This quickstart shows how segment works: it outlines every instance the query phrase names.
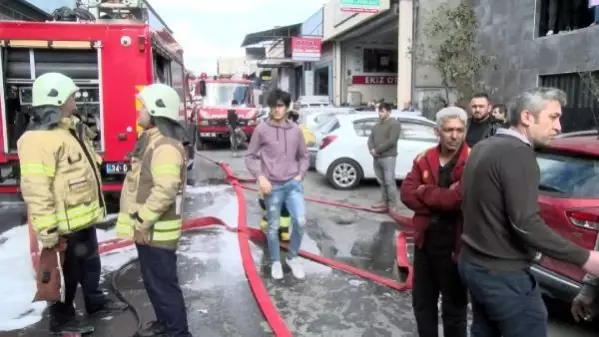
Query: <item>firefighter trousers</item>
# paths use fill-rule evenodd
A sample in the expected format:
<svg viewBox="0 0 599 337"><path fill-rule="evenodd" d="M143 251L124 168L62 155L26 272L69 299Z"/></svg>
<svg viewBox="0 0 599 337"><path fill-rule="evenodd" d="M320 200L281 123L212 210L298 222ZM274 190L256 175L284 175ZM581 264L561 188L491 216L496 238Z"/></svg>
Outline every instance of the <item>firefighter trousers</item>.
<svg viewBox="0 0 599 337"><path fill-rule="evenodd" d="M151 246L137 244L138 255L142 277L145 289L155 312L156 320L164 326L165 330L169 337L191 337L188 327L186 308L182 291L179 284L177 272L177 256L175 251L165 249Z"/></svg>
<svg viewBox="0 0 599 337"><path fill-rule="evenodd" d="M90 227L71 234L67 235L67 247L63 264L63 268L65 287L65 303L58 302L51 305L49 311L51 318L51 324L59 326L75 318L75 310L73 304L78 284L81 285L86 311L90 314L102 309L109 299L106 296L100 288L101 264L100 258L98 254L98 243L95 227Z"/></svg>
<svg viewBox="0 0 599 337"><path fill-rule="evenodd" d="M414 274L412 295L414 315L416 319L419 337L438 337L438 308L439 294L442 300L441 306L444 336L449 337L467 337L467 307L468 301L467 290L460 277L457 265L452 258L452 247L435 247L435 243L425 240L422 248L415 247L413 269Z"/></svg>

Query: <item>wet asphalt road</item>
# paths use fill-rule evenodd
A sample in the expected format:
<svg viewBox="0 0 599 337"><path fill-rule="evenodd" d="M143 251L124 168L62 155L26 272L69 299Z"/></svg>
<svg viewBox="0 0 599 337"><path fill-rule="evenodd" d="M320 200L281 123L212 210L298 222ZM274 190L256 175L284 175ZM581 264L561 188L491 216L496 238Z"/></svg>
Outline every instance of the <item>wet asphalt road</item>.
<svg viewBox="0 0 599 337"><path fill-rule="evenodd" d="M295 336L416 336L409 293L399 293L348 274L308 261L304 262L307 274L306 281L296 281L287 273L282 281L274 281L265 276L269 274L262 242L251 242L252 256L273 301ZM241 264L236 234L216 227L188 233L182 240L179 257L179 273L188 308L190 326L195 336L268 336L273 335L261 314L249 289ZM393 278L399 278L394 267L394 235L400 228L385 215L371 214L309 203L308 208L306 234L302 249L316 253ZM214 192L207 192L201 188L191 193L186 203L189 217L218 214L227 222L234 224L237 215L228 208L223 212L223 205L236 203L231 188L223 187ZM359 204L370 204L378 199L378 186L369 184L355 191L335 191L329 188L324 179L313 172L304 180L306 195ZM154 318L142 286L138 268L135 264L117 280L127 299L134 303L146 321ZM128 312L112 317L101 317L91 320L98 329L94 336L129 336L134 330L135 321ZM552 316L550 336L586 336L597 335L592 329L575 327L563 313ZM3 222L0 232L24 222L23 208L5 203L0 205ZM194 177L198 180L217 182L222 176L220 170L203 163L196 164ZM260 213L255 192L245 191L248 208L248 225L258 228ZM0 332L0 337L25 336L45 336L46 322L42 321L24 331ZM211 151L204 153L218 160L225 160L240 174L244 171L242 158L232 158L227 151ZM552 310L557 311L561 307L551 305Z"/></svg>

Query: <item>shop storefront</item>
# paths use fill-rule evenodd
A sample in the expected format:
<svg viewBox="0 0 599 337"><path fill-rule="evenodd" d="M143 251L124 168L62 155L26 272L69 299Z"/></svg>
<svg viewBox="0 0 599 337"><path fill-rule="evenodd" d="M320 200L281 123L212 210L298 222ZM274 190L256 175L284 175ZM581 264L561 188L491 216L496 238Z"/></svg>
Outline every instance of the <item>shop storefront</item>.
<svg viewBox="0 0 599 337"><path fill-rule="evenodd" d="M301 81L302 71L301 69L302 63L297 61L292 58L292 38L300 36L301 23L287 26L277 27L273 29L249 34L245 36L244 40L240 47L254 46L260 44L265 48L265 56L257 62L257 67L262 70L269 70L271 75L270 86L265 90L271 90L276 87L291 93L293 99L297 99L301 95L302 89Z"/></svg>
<svg viewBox="0 0 599 337"><path fill-rule="evenodd" d="M395 101L397 89L397 45L398 17L390 0L379 1L378 6L361 13L343 8L345 2L338 0L332 0L324 6L324 33L323 40L328 44L332 45L330 63L333 92L333 99L336 104L348 104L354 106L364 104L373 99L383 99L387 101Z"/></svg>
<svg viewBox="0 0 599 337"><path fill-rule="evenodd" d="M372 100L383 100L391 102L410 100L412 93L412 64L409 52L412 35L412 18L413 12L412 1L381 0L377 1L358 1L331 0L324 6L324 27L323 42L333 44L332 70L334 100L335 104L363 105Z"/></svg>

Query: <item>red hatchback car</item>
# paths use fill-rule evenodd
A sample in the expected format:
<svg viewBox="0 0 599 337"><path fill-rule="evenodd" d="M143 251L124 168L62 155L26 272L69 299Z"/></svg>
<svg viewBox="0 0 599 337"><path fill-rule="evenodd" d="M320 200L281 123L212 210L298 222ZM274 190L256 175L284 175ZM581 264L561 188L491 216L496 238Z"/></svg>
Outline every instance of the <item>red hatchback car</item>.
<svg viewBox="0 0 599 337"><path fill-rule="evenodd" d="M550 147L537 152L537 159L540 172L539 196L539 203L542 217L548 226L567 239L587 249L591 250L595 248L599 226L599 133L595 131L565 134L552 142ZM543 256L539 253L536 257L536 264L531 268L546 295L570 302L578 292L585 274L583 270L573 265Z"/></svg>

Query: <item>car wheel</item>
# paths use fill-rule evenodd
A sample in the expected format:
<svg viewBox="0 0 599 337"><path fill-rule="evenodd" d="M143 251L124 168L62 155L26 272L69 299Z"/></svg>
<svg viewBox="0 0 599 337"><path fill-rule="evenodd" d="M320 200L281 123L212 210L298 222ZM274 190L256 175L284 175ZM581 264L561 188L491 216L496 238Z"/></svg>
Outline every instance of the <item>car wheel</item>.
<svg viewBox="0 0 599 337"><path fill-rule="evenodd" d="M335 189L346 190L355 188L359 184L363 177L363 173L359 164L355 160L343 158L337 160L331 164L327 171L327 178L329 182Z"/></svg>

